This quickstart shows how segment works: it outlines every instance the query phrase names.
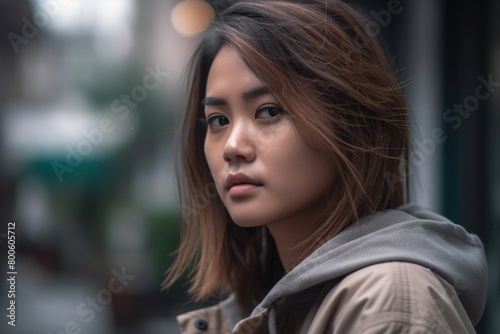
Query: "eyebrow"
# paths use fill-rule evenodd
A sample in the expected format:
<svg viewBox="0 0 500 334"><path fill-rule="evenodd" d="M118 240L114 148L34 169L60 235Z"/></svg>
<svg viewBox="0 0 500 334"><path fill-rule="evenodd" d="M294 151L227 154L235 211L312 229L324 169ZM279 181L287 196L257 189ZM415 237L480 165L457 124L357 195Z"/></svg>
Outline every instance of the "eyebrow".
<svg viewBox="0 0 500 334"><path fill-rule="evenodd" d="M245 101L249 101L263 95L270 94L271 90L266 86L258 86L248 91L243 93L241 97ZM214 97L206 97L201 101L201 105L204 106L210 105L213 106L227 105L227 101L222 98Z"/></svg>

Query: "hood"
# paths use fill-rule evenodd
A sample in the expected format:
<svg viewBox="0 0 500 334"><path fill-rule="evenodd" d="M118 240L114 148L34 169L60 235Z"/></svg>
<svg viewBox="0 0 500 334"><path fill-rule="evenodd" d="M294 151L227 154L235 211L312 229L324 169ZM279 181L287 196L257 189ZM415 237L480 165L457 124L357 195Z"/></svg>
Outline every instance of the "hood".
<svg viewBox="0 0 500 334"><path fill-rule="evenodd" d="M460 300L473 324L478 322L484 310L487 291L487 265L483 245L477 236L467 233L465 229L441 216L415 205L406 205L398 208L376 213L362 218L359 223L351 225L320 247L281 279L254 310L251 315L256 315L266 307L270 309L269 319L270 325L275 323L273 303L278 303L281 298L333 279L338 278L373 264L394 261L411 262L428 268L438 274L454 287Z"/></svg>

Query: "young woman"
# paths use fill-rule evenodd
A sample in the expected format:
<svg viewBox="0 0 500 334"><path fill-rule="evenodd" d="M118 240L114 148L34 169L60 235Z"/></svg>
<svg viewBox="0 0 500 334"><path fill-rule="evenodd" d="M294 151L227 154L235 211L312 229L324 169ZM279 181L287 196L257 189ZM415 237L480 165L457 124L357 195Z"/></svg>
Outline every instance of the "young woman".
<svg viewBox="0 0 500 334"><path fill-rule="evenodd" d="M241 1L226 10L205 34L191 61L188 102L181 137L180 195L184 229L178 257L165 282L167 288L186 271L191 272L191 292L196 301L212 296L230 296L218 305L178 316L181 333L472 333L483 311L486 294L486 266L483 246L478 238L440 216L415 206L407 205L409 140L408 110L397 79L379 44L364 29L364 21L354 10L339 1L318 0L314 1Z"/></svg>

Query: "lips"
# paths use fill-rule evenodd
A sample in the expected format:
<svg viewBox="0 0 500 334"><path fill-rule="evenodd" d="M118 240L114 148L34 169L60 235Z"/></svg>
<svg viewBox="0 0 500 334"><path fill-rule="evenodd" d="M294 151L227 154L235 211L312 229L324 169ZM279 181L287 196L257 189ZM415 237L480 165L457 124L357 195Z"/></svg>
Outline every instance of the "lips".
<svg viewBox="0 0 500 334"><path fill-rule="evenodd" d="M264 185L260 182L254 179L243 173L237 173L233 174L229 174L226 178L225 183L226 189L230 190L233 186L242 185L249 185L260 186Z"/></svg>

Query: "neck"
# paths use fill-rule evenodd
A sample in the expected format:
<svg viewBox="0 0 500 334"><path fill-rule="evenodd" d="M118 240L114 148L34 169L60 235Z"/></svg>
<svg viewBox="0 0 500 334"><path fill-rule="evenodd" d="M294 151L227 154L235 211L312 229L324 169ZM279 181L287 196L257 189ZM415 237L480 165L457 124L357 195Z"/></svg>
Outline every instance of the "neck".
<svg viewBox="0 0 500 334"><path fill-rule="evenodd" d="M308 256L311 253L303 254L299 245L310 237L311 234L317 224L311 222L316 221L310 217L294 217L294 219L289 219L268 224L267 227L274 240L279 256L281 262L286 273L290 272L295 266L299 264L301 260ZM315 240L316 247L320 245L320 240Z"/></svg>
<svg viewBox="0 0 500 334"><path fill-rule="evenodd" d="M297 252L294 252L294 247L296 247L299 243L303 241L304 234L297 234L288 227L287 229L288 224L273 223L268 225L268 229L274 240L278 253L281 262L286 274L297 265L298 259Z"/></svg>

